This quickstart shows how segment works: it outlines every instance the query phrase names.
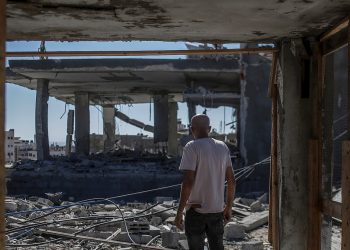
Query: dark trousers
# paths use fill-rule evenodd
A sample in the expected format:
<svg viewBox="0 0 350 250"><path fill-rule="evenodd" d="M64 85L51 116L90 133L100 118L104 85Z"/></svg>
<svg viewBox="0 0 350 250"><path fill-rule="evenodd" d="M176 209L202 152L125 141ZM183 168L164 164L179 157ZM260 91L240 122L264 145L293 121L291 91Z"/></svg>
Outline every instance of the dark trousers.
<svg viewBox="0 0 350 250"><path fill-rule="evenodd" d="M210 250L224 250L223 243L223 235L224 231L223 218L223 213L214 213L204 214L196 212L192 207L186 212L185 219L185 231L189 247L190 250L204 250L204 245L205 235L207 236Z"/></svg>

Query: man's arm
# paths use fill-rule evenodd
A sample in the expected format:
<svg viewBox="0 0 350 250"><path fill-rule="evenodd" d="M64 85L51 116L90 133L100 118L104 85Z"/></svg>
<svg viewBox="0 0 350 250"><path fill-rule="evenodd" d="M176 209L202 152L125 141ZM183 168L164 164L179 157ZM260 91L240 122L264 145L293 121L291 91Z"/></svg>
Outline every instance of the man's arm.
<svg viewBox="0 0 350 250"><path fill-rule="evenodd" d="M226 201L226 205L224 211L224 216L225 222L227 222L231 219L232 215L232 208L234 199L235 189L235 179L233 171L233 168L230 166L226 168L226 178L227 184Z"/></svg>
<svg viewBox="0 0 350 250"><path fill-rule="evenodd" d="M195 179L195 171L187 170L185 170L184 173L183 180L181 188L180 199L179 206L177 211L177 215L175 219L175 223L176 225L179 229L183 229L182 216L182 214L185 208L187 202L191 193L192 189Z"/></svg>

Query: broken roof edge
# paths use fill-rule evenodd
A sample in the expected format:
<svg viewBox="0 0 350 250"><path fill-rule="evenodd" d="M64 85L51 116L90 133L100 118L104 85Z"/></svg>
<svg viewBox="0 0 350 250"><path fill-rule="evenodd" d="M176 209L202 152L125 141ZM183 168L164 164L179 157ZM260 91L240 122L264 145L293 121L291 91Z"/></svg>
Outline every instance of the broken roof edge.
<svg viewBox="0 0 350 250"><path fill-rule="evenodd" d="M170 71L190 71L221 72L238 72L240 69L238 59L230 59L220 58L219 60L211 59L147 59L143 58L131 59L104 59L63 59L31 60L9 60L9 65L8 70L13 72L28 71L66 71L68 72L85 70L94 71Z"/></svg>

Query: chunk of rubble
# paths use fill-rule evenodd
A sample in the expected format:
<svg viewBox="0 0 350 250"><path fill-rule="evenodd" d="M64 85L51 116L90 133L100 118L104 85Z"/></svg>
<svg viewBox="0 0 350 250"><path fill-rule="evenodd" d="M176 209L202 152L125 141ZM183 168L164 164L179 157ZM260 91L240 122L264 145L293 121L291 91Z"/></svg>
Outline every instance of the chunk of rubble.
<svg viewBox="0 0 350 250"><path fill-rule="evenodd" d="M175 220L175 216L174 218L173 216L168 218L165 220L165 223L169 224L173 224Z"/></svg>
<svg viewBox="0 0 350 250"><path fill-rule="evenodd" d="M244 225L246 231L248 232L253 230L265 224L267 224L268 220L269 211L261 211L263 212L254 213L244 218L239 222Z"/></svg>
<svg viewBox="0 0 350 250"><path fill-rule="evenodd" d="M153 213L157 213L157 216L160 216L162 219L164 221L170 217L172 217L176 216L176 212L175 210L171 210L165 211L163 211L167 209L167 208L161 205L156 205L158 206L155 206L152 210ZM162 211L164 212L161 212Z"/></svg>
<svg viewBox="0 0 350 250"><path fill-rule="evenodd" d="M138 244L146 244L151 241L152 237L153 236L148 235L144 235L130 234L130 238L127 232L120 232L115 238L116 241L119 241L133 243L131 242L133 241ZM132 241L131 240L132 238Z"/></svg>
<svg viewBox="0 0 350 250"><path fill-rule="evenodd" d="M47 206L53 206L54 204L53 202L48 199L39 197L37 198L37 202Z"/></svg>
<svg viewBox="0 0 350 250"><path fill-rule="evenodd" d="M262 203L266 204L269 203L268 199L268 195L269 194L265 193L264 194L260 196L257 200L261 202Z"/></svg>
<svg viewBox="0 0 350 250"><path fill-rule="evenodd" d="M150 224L154 226L159 226L162 222L162 218L158 216L152 216L151 221L150 219Z"/></svg>
<svg viewBox="0 0 350 250"><path fill-rule="evenodd" d="M229 241L246 238L245 237L245 226L234 222L230 222L226 224L224 228L224 238Z"/></svg>
<svg viewBox="0 0 350 250"><path fill-rule="evenodd" d="M162 245L163 247L172 248L177 248L179 240L183 240L186 239L185 233L183 232L175 232L170 231L166 232L162 232L161 235L162 241Z"/></svg>
<svg viewBox="0 0 350 250"><path fill-rule="evenodd" d="M104 207L105 210L108 211L113 211L117 210L117 206L113 204L106 204Z"/></svg>
<svg viewBox="0 0 350 250"><path fill-rule="evenodd" d="M8 200L6 200L5 203L5 207L6 211L12 212L16 212L18 208L18 206L17 202Z"/></svg>
<svg viewBox="0 0 350 250"><path fill-rule="evenodd" d="M248 242L243 242L242 245L242 250L264 250L263 242L261 241L250 241Z"/></svg>
<svg viewBox="0 0 350 250"><path fill-rule="evenodd" d="M263 208L261 203L258 199L257 201L254 201L250 206L250 210L253 212L259 212L263 210Z"/></svg>
<svg viewBox="0 0 350 250"><path fill-rule="evenodd" d="M158 236L156 235L160 235L160 228L150 225L149 232L149 234L153 237Z"/></svg>

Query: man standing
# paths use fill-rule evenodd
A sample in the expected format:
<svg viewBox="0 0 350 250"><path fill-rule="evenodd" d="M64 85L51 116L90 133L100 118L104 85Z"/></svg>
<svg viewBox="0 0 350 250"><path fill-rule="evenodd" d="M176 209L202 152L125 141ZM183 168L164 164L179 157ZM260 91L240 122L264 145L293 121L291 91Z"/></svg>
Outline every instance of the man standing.
<svg viewBox="0 0 350 250"><path fill-rule="evenodd" d="M184 171L184 175L180 197L180 201L175 222L176 226L182 230L183 226L182 214L186 207L185 224L185 230L190 250L203 250L204 246L205 235L207 236L209 244L210 250L224 250L223 243L224 221L227 222L231 219L232 213L232 207L235 189L235 181L228 147L222 142L208 137L211 128L208 116L204 115L196 115L191 120L191 131L195 139L186 144L184 148L182 158L179 169ZM224 199L225 185L225 179L227 182L226 204Z"/></svg>

